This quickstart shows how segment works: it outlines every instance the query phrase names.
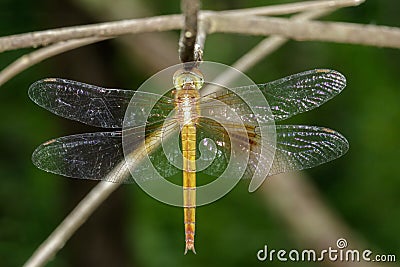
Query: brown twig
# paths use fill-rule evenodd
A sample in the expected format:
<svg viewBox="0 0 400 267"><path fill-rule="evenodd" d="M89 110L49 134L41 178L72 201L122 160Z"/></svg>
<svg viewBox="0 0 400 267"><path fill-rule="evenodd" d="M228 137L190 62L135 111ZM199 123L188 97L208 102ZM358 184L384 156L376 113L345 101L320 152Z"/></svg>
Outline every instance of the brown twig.
<svg viewBox="0 0 400 267"><path fill-rule="evenodd" d="M166 16L162 16L147 18L119 21L95 24L89 25L68 27L22 34L13 35L0 38L0 52L15 49L30 47L34 47L45 46L53 43L75 39L94 37L98 37L102 38L107 37L113 37L128 34L173 30L182 28L183 23L181 15L168 15Z"/></svg>
<svg viewBox="0 0 400 267"><path fill-rule="evenodd" d="M101 38L93 37L91 38L86 38L77 40L73 40L62 42L57 43L47 47L42 48L28 54L24 55L5 68L0 72L0 86L12 78L26 69L48 58L76 48L90 44L107 39L108 38Z"/></svg>
<svg viewBox="0 0 400 267"><path fill-rule="evenodd" d="M308 10L297 15L292 16L291 19L302 21L305 20L309 20L324 16L342 7L355 6L359 5L366 0L323 0L321 1L314 1L281 5L277 6L267 6L263 11L262 8L242 9L242 15L246 14L259 15L275 15L290 14L301 11ZM242 71L243 72L253 67L260 59L264 59L265 57L273 52L286 43L290 39L277 35L272 35L266 38L240 58L236 62L232 64L232 67ZM222 11L222 13L231 14L235 14L235 10L230 10L226 11ZM228 74L223 79L232 79ZM230 74L234 76L234 73Z"/></svg>
<svg viewBox="0 0 400 267"><path fill-rule="evenodd" d="M288 38L300 41L326 41L330 42L376 46L377 47L400 48L400 29L394 27L371 25L362 25L353 23L335 22L300 21L282 18L260 17L255 16L251 17L247 16L229 15L215 14L210 16L210 33L217 32L234 33L263 36L272 35L279 35Z"/></svg>
<svg viewBox="0 0 400 267"><path fill-rule="evenodd" d="M0 52L23 48L45 46L57 42L90 37L113 37L126 34L130 34L142 32L164 31L182 28L184 23L181 15L170 15L147 18L127 20L79 26L68 27L22 34L0 37ZM261 7L249 9L240 9L228 11L222 11L221 13L227 15L240 15L244 16L257 15L269 15L290 14L294 12L304 11L310 8L317 8L340 7L352 5L358 5L364 1L358 0L332 0L326 1L315 1L305 2L275 6ZM216 12L204 11L200 13L202 17L212 17ZM214 27L214 32L221 31Z"/></svg>
<svg viewBox="0 0 400 267"><path fill-rule="evenodd" d="M257 63L259 58L264 58L271 53L277 49L288 41L288 39L279 35L272 35L259 43L259 44L249 51L231 66L240 70L248 70L252 67ZM295 15L291 17L293 20L302 21L314 19L328 14L332 12L337 9L328 8L330 9L324 9L308 11Z"/></svg>
<svg viewBox="0 0 400 267"><path fill-rule="evenodd" d="M181 35L179 43L179 57L182 63L195 61L195 45L197 37L197 32L198 16L200 5L199 0L181 0L181 6L182 12L184 15L184 26L181 32Z"/></svg>
<svg viewBox="0 0 400 267"><path fill-rule="evenodd" d="M238 14L243 16L266 15L270 16L277 15L285 15L292 14L305 11L308 12L314 10L327 9L334 8L336 9L344 7L361 5L366 0L321 0L319 1L312 1L300 2L269 6L252 8L233 10L229 10L218 12L221 14L227 14L231 15Z"/></svg>
<svg viewBox="0 0 400 267"><path fill-rule="evenodd" d="M287 38L277 35L273 35L267 38L266 38L253 48L247 52L234 63L233 62L232 67L242 72L247 71L261 60L287 42L288 40ZM329 9L325 9L308 11L292 16L292 19L295 20L302 21L317 18L328 14L337 9ZM215 83L225 84L227 81L232 80L237 76L237 72L228 71L219 76ZM201 92L206 95L212 92L203 90L205 91Z"/></svg>

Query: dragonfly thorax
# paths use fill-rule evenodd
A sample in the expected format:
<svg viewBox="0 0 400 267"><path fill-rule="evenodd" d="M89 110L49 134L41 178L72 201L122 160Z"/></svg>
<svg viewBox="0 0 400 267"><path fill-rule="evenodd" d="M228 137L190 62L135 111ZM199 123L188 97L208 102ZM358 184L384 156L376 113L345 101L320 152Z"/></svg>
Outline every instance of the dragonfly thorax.
<svg viewBox="0 0 400 267"><path fill-rule="evenodd" d="M175 97L175 102L177 113L177 118L181 125L196 123L198 117L199 117L200 113L198 101L200 97L199 92L195 89L190 89L188 90L177 90Z"/></svg>
<svg viewBox="0 0 400 267"><path fill-rule="evenodd" d="M198 102L200 95L198 90L203 86L204 80L202 73L196 68L188 69L183 68L176 71L173 77L174 87L176 88L175 97L175 104L177 112L177 118L181 125L185 125L195 123L200 114Z"/></svg>

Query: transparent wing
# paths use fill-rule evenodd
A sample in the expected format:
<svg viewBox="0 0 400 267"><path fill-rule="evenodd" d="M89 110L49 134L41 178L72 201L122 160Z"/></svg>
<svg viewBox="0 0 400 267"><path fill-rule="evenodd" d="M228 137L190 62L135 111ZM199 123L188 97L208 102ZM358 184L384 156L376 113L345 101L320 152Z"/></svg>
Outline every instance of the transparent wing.
<svg viewBox="0 0 400 267"><path fill-rule="evenodd" d="M99 180L103 178L103 176L113 169L117 164L123 160L122 139L122 132L97 132L95 133L87 133L61 137L46 142L39 146L34 152L32 156L33 163L39 168L43 170L68 177Z"/></svg>
<svg viewBox="0 0 400 267"><path fill-rule="evenodd" d="M313 126L293 125L276 125L276 145L268 141L262 143L267 153L261 155L261 139L258 128L250 127L246 127L250 144L250 156L247 168L243 178L251 178L256 170L259 161L268 161L272 151L276 148L272 166L269 172L268 176L270 176L285 172L311 168L338 158L347 152L349 145L346 139L339 133L327 128ZM211 136L215 137L217 149L216 157L211 165L203 172L209 175L216 176L221 175L229 162L230 154L230 140L225 130L222 126L210 121L205 121L199 125L201 129L198 133L198 139ZM243 142L241 138L237 138L233 134L234 142Z"/></svg>
<svg viewBox="0 0 400 267"><path fill-rule="evenodd" d="M201 118L201 122L198 124L197 131L197 139L199 143L198 147L203 146L203 150L211 150L216 149L215 157L210 165L203 172L206 174L217 177L221 175L227 167L231 154L231 145L234 144L241 148L244 152L249 154L249 158L247 163L247 167L244 173L244 177L249 178L253 176L258 166L270 166L273 159L273 155L275 147L269 138L270 137L264 138L262 143L259 133L259 127L254 125L246 124L244 125L248 136L243 136L243 132L234 132L242 126L230 123L225 123L223 126L215 121L205 118ZM205 137L213 140L216 147L214 148L211 146L209 141ZM260 152L263 145L263 153ZM230 136L228 133L229 130Z"/></svg>
<svg viewBox="0 0 400 267"><path fill-rule="evenodd" d="M316 108L334 97L344 89L346 85L346 79L342 74L333 70L321 69L317 69L295 74L269 83L257 85L258 86L266 98L269 104L274 117L275 121L283 120L300 113Z"/></svg>
<svg viewBox="0 0 400 267"><path fill-rule="evenodd" d="M48 78L36 82L31 85L28 92L31 99L40 106L59 116L85 123L93 126L105 128L122 128L125 112L132 97L136 93L140 103L137 107L136 113L143 112L141 106L158 100L148 119L152 122L165 119L168 114L173 108L173 99L168 97L144 92L136 92L131 90L115 89L110 89L64 79L52 78ZM135 114L131 114L133 119ZM134 120L131 125L135 125Z"/></svg>
<svg viewBox="0 0 400 267"><path fill-rule="evenodd" d="M61 137L46 142L38 147L34 152L32 156L33 163L40 169L57 174L69 177L85 179L102 180L106 180L106 175L114 168L124 160L124 156L122 142L122 131L115 132L105 132L87 133ZM128 147L132 150L132 154L139 153L134 150L141 146L144 132L147 140L161 138L157 133L161 133L152 128L160 129L158 124L147 126L145 132L142 127L138 127L127 129L129 137L129 142ZM170 177L180 170L169 165L160 149L156 147L151 150L149 157L151 161L157 163L156 170L161 171L161 176ZM142 166L139 164L135 173L140 174ZM163 125L178 125L173 120ZM134 179L128 178L124 183L132 183ZM179 127L169 127L170 131L179 129ZM115 182L112 179L106 181Z"/></svg>
<svg viewBox="0 0 400 267"><path fill-rule="evenodd" d="M349 147L348 141L339 133L330 129L322 127L298 125L278 125L276 128L276 133L277 141L274 161L270 171L269 176L285 172L306 169L314 167L333 160L340 157L346 153Z"/></svg>
<svg viewBox="0 0 400 267"><path fill-rule="evenodd" d="M200 106L202 116L199 120L198 125L198 140L208 138L214 141L216 148L216 156L214 160L208 168L204 170L204 173L215 176L220 176L226 168L229 162L232 148L232 144L243 152L243 156L249 156L248 163L244 175L246 177L253 177L258 181L265 178L273 161L274 145L274 120L268 105L252 105L251 107L242 99L254 99L259 98L259 88L251 88L240 93L241 98L234 92L239 88L235 88L233 92L223 89L212 94L207 95L201 99ZM261 136L259 130L262 126L264 130L269 129L267 136ZM211 142L206 141L198 144L209 146L208 150L212 150ZM257 168L257 166L264 166L264 169ZM237 117L231 115L233 110ZM241 121L242 125L236 122ZM244 126L245 131L241 130Z"/></svg>
<svg viewBox="0 0 400 267"><path fill-rule="evenodd" d="M205 96L200 99L200 108L202 116L216 116L221 117L220 114L227 114L228 109L233 111L238 114L240 118L243 123L253 124L258 122L263 123L269 124L274 122L274 117L268 105L259 106L255 105L250 106L248 105L252 103L247 103L240 97L235 93L236 90L240 90L243 97L254 98L254 89L260 90L257 88L233 88L234 91L222 88L216 92L209 94Z"/></svg>
<svg viewBox="0 0 400 267"><path fill-rule="evenodd" d="M267 114L270 114L267 107L259 106L251 106L254 112L254 116L259 120L263 122L267 122L272 120L279 121L283 120L300 113L316 108L335 96L343 90L346 85L346 80L344 76L337 71L324 69L317 69L296 74L271 82L264 84L258 84L257 87L264 95L268 103L272 114L272 118ZM202 98L203 105L203 109L207 110L214 107L211 105L206 105L208 101L215 99L237 110L248 109L247 104L242 100L233 92L229 90L223 89L223 90L207 95ZM256 86L245 86L232 89L235 91L239 91L244 93L254 90ZM263 113L263 116L258 115Z"/></svg>

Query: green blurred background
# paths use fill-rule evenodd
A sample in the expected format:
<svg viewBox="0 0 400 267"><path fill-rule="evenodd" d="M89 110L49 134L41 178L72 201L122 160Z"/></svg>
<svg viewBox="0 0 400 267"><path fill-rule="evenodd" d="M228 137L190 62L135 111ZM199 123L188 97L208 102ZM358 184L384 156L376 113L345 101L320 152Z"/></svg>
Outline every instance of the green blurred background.
<svg viewBox="0 0 400 267"><path fill-rule="evenodd" d="M345 74L348 80L347 89L333 100L319 108L291 119L289 123L326 126L339 131L349 139L351 149L345 156L335 161L307 171L308 178L318 190L325 204L351 228L351 233L376 253L400 255L400 210L398 206L400 202L400 137L400 50L316 42L291 42L272 54L246 73L256 82L265 82L305 70L317 68L333 68ZM63 77L109 87L136 88L151 75L172 63L177 62L177 43L180 32L168 32L124 37L84 47L49 59L23 72L1 87L0 102L0 266L20 266L96 183L59 177L36 169L31 162L31 155L36 146L49 139L59 136L98 130L87 126L60 118L42 109L28 99L27 90L31 83L45 77ZM247 192L247 182L243 182L220 201L198 209L196 241L197 255L184 255L183 214L182 209L165 205L151 198L134 185L120 187L90 218L47 266L214 266L254 266L268 264L257 262L256 252L266 244L274 249L309 248L298 240L278 211L266 203L262 191L251 194ZM54 28L113 20L164 14L179 13L180 1L132 0L97 1L83 0L0 0L0 36ZM362 6L340 10L323 19L400 27L400 2L396 0L370 0ZM215 34L207 37L204 59L230 64L260 41L261 37ZM222 10L267 5L292 1L256 1L204 1L203 9ZM0 70L17 58L34 49L21 49L0 54ZM282 263L274 262L272 266L311 266L311 263ZM269 179L263 185L268 187ZM353 236L336 236L348 238Z"/></svg>

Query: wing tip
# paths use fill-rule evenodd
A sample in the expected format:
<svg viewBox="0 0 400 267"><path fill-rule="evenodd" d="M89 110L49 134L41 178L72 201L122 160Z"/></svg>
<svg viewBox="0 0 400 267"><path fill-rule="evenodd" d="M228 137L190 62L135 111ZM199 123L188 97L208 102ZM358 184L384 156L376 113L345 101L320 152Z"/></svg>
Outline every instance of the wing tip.
<svg viewBox="0 0 400 267"><path fill-rule="evenodd" d="M40 101L39 100L38 95L43 88L47 88L41 85L44 83L53 83L58 81L60 79L56 78L45 78L36 81L29 86L28 91L28 95L31 100L37 104L40 105Z"/></svg>
<svg viewBox="0 0 400 267"><path fill-rule="evenodd" d="M345 137L345 136L340 133L340 132L330 129L331 128L322 127L321 130L333 136L341 141L340 151L341 153L337 156L339 157L347 153L349 149L350 145L348 141Z"/></svg>
<svg viewBox="0 0 400 267"><path fill-rule="evenodd" d="M51 160L50 158L46 156L45 150L46 142L37 147L32 154L31 158L33 165L37 168L41 170L49 173L58 174L56 171L51 169L46 166L46 163L50 162Z"/></svg>
<svg viewBox="0 0 400 267"><path fill-rule="evenodd" d="M330 69L316 69L315 72L318 73L323 73L330 76L329 78L331 78L334 82L338 84L339 86L338 85L339 92L343 90L346 86L347 84L347 80L344 74L336 70Z"/></svg>

